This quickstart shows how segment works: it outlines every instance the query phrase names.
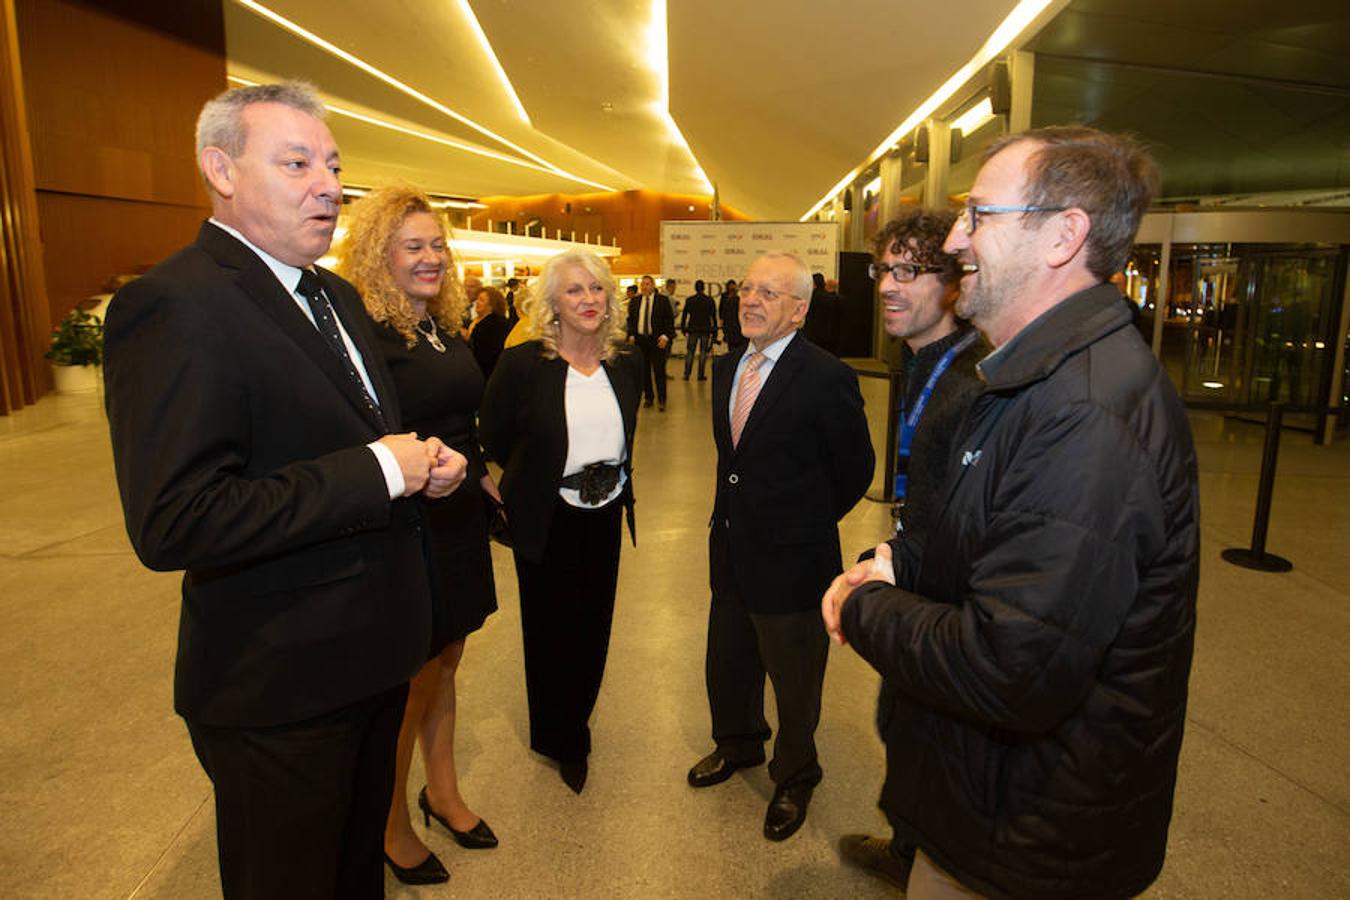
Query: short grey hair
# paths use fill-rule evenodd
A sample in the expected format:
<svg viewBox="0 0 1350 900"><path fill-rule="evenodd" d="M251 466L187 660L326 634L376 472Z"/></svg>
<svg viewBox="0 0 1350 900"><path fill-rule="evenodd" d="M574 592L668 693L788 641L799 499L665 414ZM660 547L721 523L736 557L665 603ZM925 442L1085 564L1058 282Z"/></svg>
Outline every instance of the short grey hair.
<svg viewBox="0 0 1350 900"><path fill-rule="evenodd" d="M814 284L810 270L802 260L795 254L784 251L770 251L759 256L756 261L761 260L787 260L792 266L794 271L791 276L789 289L793 295L801 299L809 301L813 292Z"/></svg>
<svg viewBox="0 0 1350 900"><path fill-rule="evenodd" d="M196 151L198 158L206 147L217 147L233 159L243 154L247 138L247 131L242 114L247 106L259 103L278 103L301 111L321 120L326 117L326 110L314 87L306 82L294 80L275 84L262 84L230 89L209 100L203 107L197 121L196 132Z"/></svg>

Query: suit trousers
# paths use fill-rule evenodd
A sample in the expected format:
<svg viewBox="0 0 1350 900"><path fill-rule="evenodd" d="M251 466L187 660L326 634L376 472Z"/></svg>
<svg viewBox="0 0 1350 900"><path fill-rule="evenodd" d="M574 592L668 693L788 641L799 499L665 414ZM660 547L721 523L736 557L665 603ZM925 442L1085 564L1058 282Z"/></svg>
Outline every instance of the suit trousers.
<svg viewBox="0 0 1350 900"><path fill-rule="evenodd" d="M588 721L596 703L603 676L612 624L621 544L621 512L624 504L617 500L597 509L577 508L558 498L542 560L536 564L515 554L520 599L531 750L561 762L584 761L592 748Z"/></svg>
<svg viewBox="0 0 1350 900"><path fill-rule="evenodd" d="M828 638L818 609L784 613L754 613L747 609L734 581L724 525L716 524L710 541L712 598L710 608L705 671L712 722L712 735L720 752L731 760L750 761L761 757L770 731L764 716L764 685L766 673L774 691L779 725L769 769L770 778L781 787L818 784L822 777L813 736L820 717L823 683L828 653Z"/></svg>
<svg viewBox="0 0 1350 900"><path fill-rule="evenodd" d="M365 900L384 897L383 835L393 790L395 750L407 695L407 684L303 722L268 727L238 728L187 722L194 749L214 787L220 872L224 898L297 898Z"/></svg>
<svg viewBox="0 0 1350 900"><path fill-rule="evenodd" d="M637 335L634 340L644 356L643 387L643 398L649 401L653 398L653 385L655 389L655 398L663 405L666 401L667 394L666 373L666 361L669 350L669 345L665 348L657 347L658 335Z"/></svg>

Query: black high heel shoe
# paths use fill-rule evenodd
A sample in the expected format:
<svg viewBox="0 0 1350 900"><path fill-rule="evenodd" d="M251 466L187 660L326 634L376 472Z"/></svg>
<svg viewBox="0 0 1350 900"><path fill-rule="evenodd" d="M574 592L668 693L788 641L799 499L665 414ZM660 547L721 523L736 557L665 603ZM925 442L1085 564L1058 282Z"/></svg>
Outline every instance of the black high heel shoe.
<svg viewBox="0 0 1350 900"><path fill-rule="evenodd" d="M407 868L401 866L394 862L386 853L384 857L384 861L399 882L408 885L425 885L445 883L449 880L450 875L436 855L429 851L427 858L416 866Z"/></svg>
<svg viewBox="0 0 1350 900"><path fill-rule="evenodd" d="M470 830L460 831L453 828L447 819L440 815L431 807L425 785L419 794L418 805L424 815L424 826L429 827L430 820L434 819L449 831L456 842L465 849L490 849L498 846L498 839L483 818Z"/></svg>

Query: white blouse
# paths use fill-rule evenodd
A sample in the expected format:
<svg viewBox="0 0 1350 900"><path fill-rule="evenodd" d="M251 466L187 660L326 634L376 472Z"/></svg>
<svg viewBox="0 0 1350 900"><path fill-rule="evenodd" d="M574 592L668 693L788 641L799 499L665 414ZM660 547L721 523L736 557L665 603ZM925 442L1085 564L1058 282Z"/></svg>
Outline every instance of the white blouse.
<svg viewBox="0 0 1350 900"><path fill-rule="evenodd" d="M597 462L619 465L626 459L624 426L619 402L603 365L588 377L569 365L565 387L565 417L568 435L568 450L563 473L564 477L579 473L587 465ZM559 494L565 502L575 507L592 508L606 504L618 497L626 483L626 474L621 469L619 479L613 491L598 504L582 503L579 490L560 487Z"/></svg>

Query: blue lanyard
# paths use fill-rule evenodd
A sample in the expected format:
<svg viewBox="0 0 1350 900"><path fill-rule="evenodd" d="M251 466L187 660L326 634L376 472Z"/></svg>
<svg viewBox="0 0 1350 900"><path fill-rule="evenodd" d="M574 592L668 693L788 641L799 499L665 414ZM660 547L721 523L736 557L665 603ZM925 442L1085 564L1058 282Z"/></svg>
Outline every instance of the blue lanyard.
<svg viewBox="0 0 1350 900"><path fill-rule="evenodd" d="M957 356L972 344L979 334L973 330L945 352L931 372L912 410L906 415L902 398L900 413L900 436L898 444L896 472L894 480L894 494L896 501L905 498L907 491L907 468L913 439L919 421L927 405L936 384Z"/></svg>

